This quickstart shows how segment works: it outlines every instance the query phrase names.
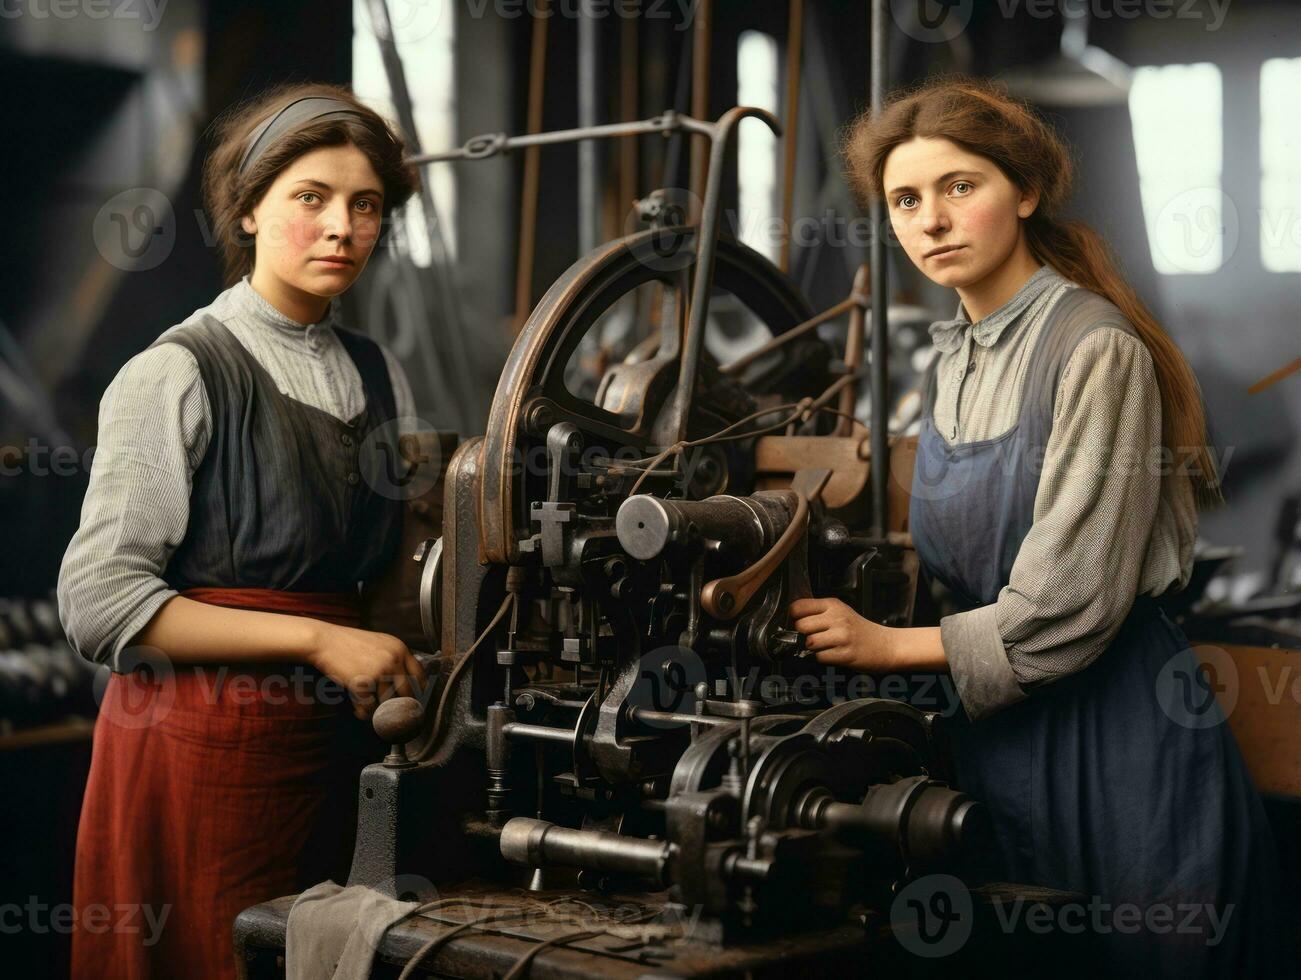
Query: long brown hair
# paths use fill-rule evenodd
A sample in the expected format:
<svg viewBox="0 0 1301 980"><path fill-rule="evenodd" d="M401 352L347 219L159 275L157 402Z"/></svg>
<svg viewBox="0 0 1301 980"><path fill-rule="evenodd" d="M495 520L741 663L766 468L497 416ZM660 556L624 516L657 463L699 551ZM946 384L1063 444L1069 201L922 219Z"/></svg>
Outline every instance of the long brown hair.
<svg viewBox="0 0 1301 980"><path fill-rule="evenodd" d="M1080 220L1058 217L1071 192L1075 164L1062 138L1025 103L1016 99L996 82L959 75L940 76L894 94L876 117L865 111L848 128L842 148L850 184L863 201L883 198L883 173L887 156L897 146L916 137L946 139L993 162L1022 191L1038 190L1040 196L1036 211L1024 221L1028 246L1036 259L1055 268L1063 277L1108 299L1129 319L1151 354L1161 394L1163 441L1179 471L1189 474L1199 504L1204 507L1224 502L1216 466L1208 444L1206 416L1197 379L1182 353L1120 273L1111 250L1101 236Z"/></svg>
<svg viewBox="0 0 1301 980"><path fill-rule="evenodd" d="M254 237L243 231L239 220L254 209L278 174L296 158L318 147L352 144L365 154L382 183L381 243L386 235L392 211L406 202L421 185L417 169L403 163L404 143L379 114L358 100L346 87L321 83L303 83L278 86L227 110L214 121L214 147L205 160L202 173L202 195L221 257L226 287L234 284L254 268ZM239 164L253 129L287 105L301 98L318 96L341 100L355 107L363 118L319 120L285 136L258 157L246 173L239 173Z"/></svg>

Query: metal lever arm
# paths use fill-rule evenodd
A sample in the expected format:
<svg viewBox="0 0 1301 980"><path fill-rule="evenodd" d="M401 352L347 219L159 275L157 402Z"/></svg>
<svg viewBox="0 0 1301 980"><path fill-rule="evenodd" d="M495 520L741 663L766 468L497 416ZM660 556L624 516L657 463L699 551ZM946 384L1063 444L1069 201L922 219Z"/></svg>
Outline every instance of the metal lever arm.
<svg viewBox="0 0 1301 980"><path fill-rule="evenodd" d="M706 584L701 593L701 607L713 618L723 620L733 619L742 612L759 589L787 557L807 531L810 501L817 499L831 476L831 470L821 469L798 473L791 486L796 495L796 509L789 524L769 551L747 568L734 575L713 580Z"/></svg>

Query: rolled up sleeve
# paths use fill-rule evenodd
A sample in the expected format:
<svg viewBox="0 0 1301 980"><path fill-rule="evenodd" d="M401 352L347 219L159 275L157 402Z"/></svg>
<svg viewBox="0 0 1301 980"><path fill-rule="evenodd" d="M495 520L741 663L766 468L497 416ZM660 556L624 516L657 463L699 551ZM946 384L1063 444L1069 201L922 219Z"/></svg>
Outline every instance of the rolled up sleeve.
<svg viewBox="0 0 1301 980"><path fill-rule="evenodd" d="M1161 469L1154 464L1161 445L1161 400L1151 356L1140 338L1113 326L1092 331L1073 351L1057 388L1052 432L1046 449L1034 506L1034 520L1017 553L1008 581L992 604L941 619L941 639L964 709L974 721L1027 697L1037 687L1085 668L1110 644L1133 603L1161 495Z"/></svg>
<svg viewBox="0 0 1301 980"><path fill-rule="evenodd" d="M210 429L208 401L194 356L177 344L165 344L142 351L122 367L100 402L98 440L78 528L65 551L57 584L58 613L70 644L85 658L119 670L122 650L175 592L161 577L170 556L184 539L188 522L191 480L206 450Z"/></svg>

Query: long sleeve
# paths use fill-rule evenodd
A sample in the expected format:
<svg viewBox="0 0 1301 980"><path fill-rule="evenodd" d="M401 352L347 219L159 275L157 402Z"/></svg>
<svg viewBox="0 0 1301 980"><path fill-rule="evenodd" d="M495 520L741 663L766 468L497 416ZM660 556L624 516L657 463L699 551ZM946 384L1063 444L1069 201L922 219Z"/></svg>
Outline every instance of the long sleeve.
<svg viewBox="0 0 1301 980"><path fill-rule="evenodd" d="M970 718L981 718L1026 697L1033 688L1085 668L1109 645L1133 603L1161 497L1161 475L1156 454L1161 444L1161 400L1150 353L1140 339L1118 328L1106 327L1094 331L1073 350L1057 389L1052 432L1046 448L1035 501L1033 523L1018 551L1008 581L994 603L941 619L941 638L961 700Z"/></svg>
<svg viewBox="0 0 1301 980"><path fill-rule="evenodd" d="M59 615L70 643L83 657L118 670L121 651L167 600L177 594L161 577L168 559L184 539L188 521L192 477L204 455L211 430L210 408L194 356L177 344L165 344L142 351L124 365L105 392L100 402L98 443L82 508L80 524L63 557L57 587Z"/></svg>

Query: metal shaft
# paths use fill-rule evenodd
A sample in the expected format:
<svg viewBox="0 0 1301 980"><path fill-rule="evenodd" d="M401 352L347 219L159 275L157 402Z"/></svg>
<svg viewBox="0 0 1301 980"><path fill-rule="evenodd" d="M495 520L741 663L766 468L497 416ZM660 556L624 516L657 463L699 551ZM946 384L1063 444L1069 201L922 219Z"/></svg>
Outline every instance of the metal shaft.
<svg viewBox="0 0 1301 980"><path fill-rule="evenodd" d="M889 468L888 431L888 273L884 231L886 216L883 201L878 198L870 203L870 218L874 232L870 243L872 388L871 397L871 473L873 512L873 533L883 538L889 526L887 508L887 492ZM879 114L883 107L888 79L888 41L889 23L888 0L871 0L870 72L870 106L873 114Z"/></svg>

